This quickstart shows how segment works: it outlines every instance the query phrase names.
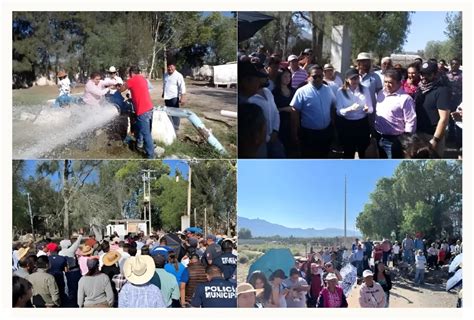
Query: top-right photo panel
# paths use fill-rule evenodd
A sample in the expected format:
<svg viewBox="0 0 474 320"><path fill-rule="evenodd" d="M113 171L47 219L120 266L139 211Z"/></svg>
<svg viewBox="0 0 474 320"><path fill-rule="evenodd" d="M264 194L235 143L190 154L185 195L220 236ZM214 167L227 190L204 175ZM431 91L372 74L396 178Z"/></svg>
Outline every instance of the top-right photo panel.
<svg viewBox="0 0 474 320"><path fill-rule="evenodd" d="M296 11L292 12L238 12L238 158L374 159L427 158L461 159L463 118L462 93L463 88L462 37L462 12L431 11L401 12L315 12Z"/></svg>

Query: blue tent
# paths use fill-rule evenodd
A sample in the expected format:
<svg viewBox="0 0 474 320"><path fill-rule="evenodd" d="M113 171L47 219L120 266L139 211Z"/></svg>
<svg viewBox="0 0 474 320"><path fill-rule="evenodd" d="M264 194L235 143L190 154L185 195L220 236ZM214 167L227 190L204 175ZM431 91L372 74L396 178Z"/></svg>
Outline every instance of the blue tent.
<svg viewBox="0 0 474 320"><path fill-rule="evenodd" d="M286 276L289 276L290 269L295 266L295 261L294 257L289 249L285 248L281 249L270 249L263 255L254 262L250 267L248 276L255 271L260 271L264 273L268 279L272 273L278 269L282 269L285 273Z"/></svg>

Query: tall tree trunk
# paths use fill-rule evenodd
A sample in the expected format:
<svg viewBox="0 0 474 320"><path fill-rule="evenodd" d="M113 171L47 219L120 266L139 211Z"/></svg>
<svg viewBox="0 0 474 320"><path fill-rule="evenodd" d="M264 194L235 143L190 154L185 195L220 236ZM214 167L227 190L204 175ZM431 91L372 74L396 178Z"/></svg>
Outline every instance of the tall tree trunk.
<svg viewBox="0 0 474 320"><path fill-rule="evenodd" d="M167 71L167 48L166 44L164 44L163 49L163 60L164 64L163 69L164 67L163 72L163 77L164 79L164 75Z"/></svg>
<svg viewBox="0 0 474 320"><path fill-rule="evenodd" d="M64 166L62 176L61 175L63 185L62 194L64 202L64 210L63 227L64 237L68 238L70 236L69 223L69 184L70 170L71 160L64 160Z"/></svg>
<svg viewBox="0 0 474 320"><path fill-rule="evenodd" d="M157 24L154 36L154 42L152 52L152 60L150 70L148 77L149 79L152 78L152 74L153 74L156 57L157 53L158 39L158 33L160 26L161 22L162 21L158 20L158 13L156 14Z"/></svg>

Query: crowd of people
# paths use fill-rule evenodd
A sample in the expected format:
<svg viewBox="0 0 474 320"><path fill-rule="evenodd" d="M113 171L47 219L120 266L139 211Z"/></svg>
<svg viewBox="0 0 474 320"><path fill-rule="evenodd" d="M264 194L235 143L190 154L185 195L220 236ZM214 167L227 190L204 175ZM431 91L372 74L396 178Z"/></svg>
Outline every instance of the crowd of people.
<svg viewBox="0 0 474 320"><path fill-rule="evenodd" d="M237 263L235 239L209 234L205 236L191 228L181 233L144 236L143 232L126 235L122 238L115 234L98 242L93 234L86 238L81 234L76 234L70 239L64 239L58 242L50 239L45 239L35 243L31 240L24 242L14 241L12 255L13 291L12 307L42 307L133 308L222 307L236 307L236 267Z"/></svg>
<svg viewBox="0 0 474 320"><path fill-rule="evenodd" d="M372 64L373 59L368 52L358 53L355 63L341 74L330 63L320 64L316 62L311 49L305 49L299 56L291 54L286 59L277 53L271 53L260 46L257 51L249 54L242 50L238 52L239 112L239 158L319 158L338 157L351 159L357 158L444 158L447 139L454 143L459 151L462 147L462 79L461 60L452 58L448 69L445 61L415 59L405 68L399 64L393 65L390 57L383 57L379 68Z"/></svg>
<svg viewBox="0 0 474 320"><path fill-rule="evenodd" d="M112 65L106 72L106 76L103 80L103 74L95 71L90 73L89 79L85 85L82 97L76 96L71 93L71 83L66 72L62 70L57 73L59 93L52 107L64 107L73 104L83 104L93 106L99 106L105 103L110 103L116 106L120 113L129 117L129 133L134 139L136 148L144 153L148 159L153 159L155 155L155 148L151 133L153 118L153 104L150 92L153 88L145 73L140 70L138 66L132 65L127 70L128 79L124 81L118 74L119 70ZM182 74L176 70L176 65L172 62L167 64L167 71L164 75L162 97L164 101L164 105L170 108L178 108L185 103L186 86ZM175 130L179 130L180 117L171 117ZM121 94L124 90L128 92L125 97Z"/></svg>
<svg viewBox="0 0 474 320"><path fill-rule="evenodd" d="M359 306L363 308L389 308L390 292L393 286L394 268L400 269L414 269L414 276L407 271L406 276L412 277L413 285L418 286L423 286L425 272L436 269L443 265L447 265L458 255L462 253L462 240L449 241L445 240L437 240L430 244L426 239L422 239L421 235L417 234L413 240L408 234L401 242L384 239L380 241L372 241L368 238L364 242L356 238L349 250L343 247L326 247L315 253L312 248L307 257L296 259L295 267L290 270L288 275L281 269L275 270L268 278L264 272L258 270L248 275L246 282L237 285L237 306L245 308L309 308L313 307L322 308L336 307L341 308L350 307L342 285L349 280L343 278L341 272L349 262L353 266L357 275Z"/></svg>

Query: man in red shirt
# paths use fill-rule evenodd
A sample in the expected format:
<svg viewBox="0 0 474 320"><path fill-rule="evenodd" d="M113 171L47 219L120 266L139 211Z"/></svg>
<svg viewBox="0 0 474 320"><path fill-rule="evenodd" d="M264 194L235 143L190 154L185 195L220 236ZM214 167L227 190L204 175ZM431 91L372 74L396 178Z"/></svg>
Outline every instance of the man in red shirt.
<svg viewBox="0 0 474 320"><path fill-rule="evenodd" d="M137 130L137 142L143 141L145 151L148 159L154 159L154 146L151 134L153 111L153 104L149 92L147 80L140 74L140 69L136 66L131 66L129 69L129 78L125 84L121 89L121 91L130 90L133 104L137 117L137 124L136 122Z"/></svg>

